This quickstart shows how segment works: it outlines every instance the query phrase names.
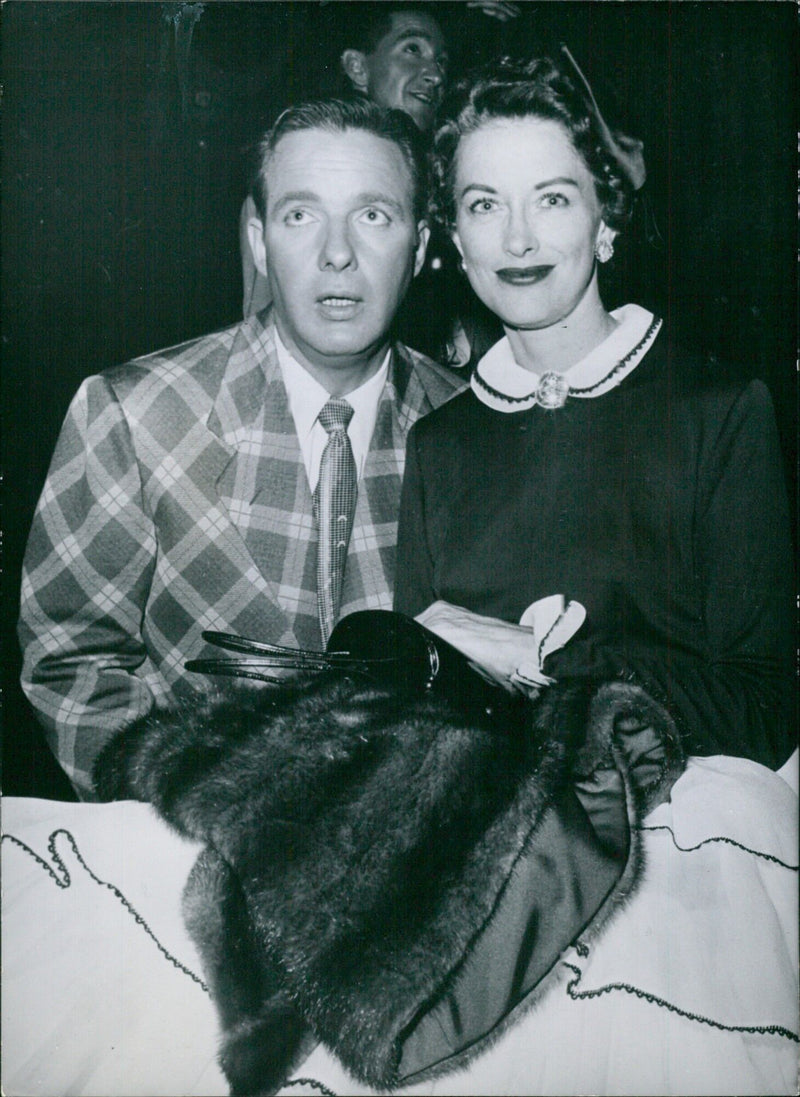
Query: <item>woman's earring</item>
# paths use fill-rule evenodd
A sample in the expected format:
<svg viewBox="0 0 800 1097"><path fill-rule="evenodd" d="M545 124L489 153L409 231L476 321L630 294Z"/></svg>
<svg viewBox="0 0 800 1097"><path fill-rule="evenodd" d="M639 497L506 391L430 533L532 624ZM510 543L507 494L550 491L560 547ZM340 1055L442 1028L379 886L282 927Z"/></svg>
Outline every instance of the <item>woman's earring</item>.
<svg viewBox="0 0 800 1097"><path fill-rule="evenodd" d="M467 271L465 260L462 258L459 265L460 266L460 270L464 273L466 273L466 269Z"/></svg>
<svg viewBox="0 0 800 1097"><path fill-rule="evenodd" d="M605 239L599 239L595 247L595 255L599 263L605 263L610 260L614 253L613 243Z"/></svg>

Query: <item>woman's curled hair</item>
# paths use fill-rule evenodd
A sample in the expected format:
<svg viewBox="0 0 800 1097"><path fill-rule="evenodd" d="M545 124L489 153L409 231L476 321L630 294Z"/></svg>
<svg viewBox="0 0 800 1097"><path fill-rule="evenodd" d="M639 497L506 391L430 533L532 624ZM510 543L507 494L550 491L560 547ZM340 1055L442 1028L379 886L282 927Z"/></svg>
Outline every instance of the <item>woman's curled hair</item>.
<svg viewBox="0 0 800 1097"><path fill-rule="evenodd" d="M433 214L448 232L455 226L455 176L457 153L460 139L490 121L532 117L560 122L567 131L576 150L594 179L605 223L618 232L629 220L633 207L634 187L609 147L593 106L572 69L560 60L545 56L523 61L506 56L478 70L458 83L449 97L445 120L436 131L433 152Z"/></svg>

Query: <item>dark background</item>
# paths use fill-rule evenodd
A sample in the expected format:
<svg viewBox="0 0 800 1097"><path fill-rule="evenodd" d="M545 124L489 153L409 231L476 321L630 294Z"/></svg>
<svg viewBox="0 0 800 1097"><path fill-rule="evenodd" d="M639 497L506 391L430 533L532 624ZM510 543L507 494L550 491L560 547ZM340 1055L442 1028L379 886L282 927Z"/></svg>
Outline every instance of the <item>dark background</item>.
<svg viewBox="0 0 800 1097"><path fill-rule="evenodd" d="M20 659L14 635L21 561L30 520L68 402L84 377L118 362L226 325L241 317L237 221L249 167L248 147L284 104L309 92L335 90L339 36L361 5L346 3L59 3L8 0L1 11L4 85L2 227L4 550L3 567L4 793L69 798L69 785L50 757L17 683ZM638 222L620 243L604 292L609 308L630 298L656 310L718 370L765 379L773 393L793 500L796 496L797 202L798 42L796 6L790 2L564 3L522 3L520 17L506 26L459 3L436 5L454 43L456 67L505 46L518 52L563 39L583 67L607 116L644 139L649 176Z"/></svg>

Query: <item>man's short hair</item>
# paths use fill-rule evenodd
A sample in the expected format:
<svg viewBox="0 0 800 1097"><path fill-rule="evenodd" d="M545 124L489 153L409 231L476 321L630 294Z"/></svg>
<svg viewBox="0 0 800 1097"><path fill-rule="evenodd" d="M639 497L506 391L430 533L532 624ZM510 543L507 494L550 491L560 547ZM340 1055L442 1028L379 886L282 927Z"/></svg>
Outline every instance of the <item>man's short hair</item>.
<svg viewBox="0 0 800 1097"><path fill-rule="evenodd" d="M252 196L262 221L266 221L269 166L277 145L289 133L318 129L333 133L344 133L350 130L361 130L394 143L398 147L409 170L411 180L413 213L417 221L427 216L428 186L426 156L420 134L414 122L402 111L384 108L369 100L360 98L355 100L329 99L311 101L291 107L283 111L258 145L258 164L251 189Z"/></svg>
<svg viewBox="0 0 800 1097"><path fill-rule="evenodd" d="M382 38L392 30L392 15L402 12L416 13L427 16L440 26L442 13L437 13L435 3L414 2L404 3L400 0L396 3L391 0L384 0L384 3L352 3L347 5L346 16L346 30L342 36L343 48L356 49L366 54L372 53L378 46Z"/></svg>

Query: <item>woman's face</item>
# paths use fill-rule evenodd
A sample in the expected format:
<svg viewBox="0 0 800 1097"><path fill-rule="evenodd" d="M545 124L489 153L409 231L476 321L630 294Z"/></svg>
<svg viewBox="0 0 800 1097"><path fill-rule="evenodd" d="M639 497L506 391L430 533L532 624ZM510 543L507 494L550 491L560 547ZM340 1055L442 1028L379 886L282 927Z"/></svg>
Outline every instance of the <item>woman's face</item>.
<svg viewBox="0 0 800 1097"><path fill-rule="evenodd" d="M596 294L594 250L599 239L613 240L615 233L604 224L592 176L560 123L534 117L492 120L461 139L457 153L455 179L456 228L453 239L464 260L468 279L481 300L510 328L539 329L556 324L570 316L592 285Z"/></svg>

